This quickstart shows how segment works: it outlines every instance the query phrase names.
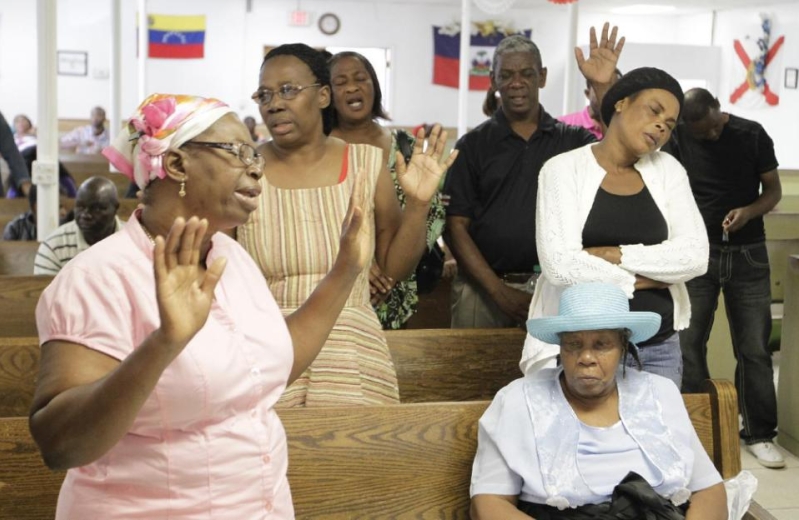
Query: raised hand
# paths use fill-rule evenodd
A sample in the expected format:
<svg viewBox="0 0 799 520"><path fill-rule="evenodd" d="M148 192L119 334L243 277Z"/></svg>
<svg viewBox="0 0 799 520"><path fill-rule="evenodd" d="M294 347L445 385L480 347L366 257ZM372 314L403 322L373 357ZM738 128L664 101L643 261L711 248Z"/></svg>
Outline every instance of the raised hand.
<svg viewBox="0 0 799 520"><path fill-rule="evenodd" d="M342 229L339 252L336 262L342 262L346 268L356 275L363 271L372 260L374 255L374 241L368 226L364 224L364 207L367 207L366 190L367 176L363 172L359 171L356 176L353 190L346 215L342 224Z"/></svg>
<svg viewBox="0 0 799 520"><path fill-rule="evenodd" d="M617 40L618 27L614 26L609 34L610 24L606 22L603 27L600 40L598 42L594 26L590 30L590 36L589 55L586 59L580 46L575 48L575 55L579 69L585 78L593 83L606 84L613 82L618 60L625 42L624 36Z"/></svg>
<svg viewBox="0 0 799 520"><path fill-rule="evenodd" d="M214 290L223 273L226 263L224 258L216 259L207 270L200 265L200 251L202 242L208 227L208 220L193 217L187 221L179 217L174 222L166 239L160 236L155 238L154 259L154 267L156 286L156 294L161 324L161 331L169 343L182 347L203 327L209 314L214 295Z"/></svg>
<svg viewBox="0 0 799 520"><path fill-rule="evenodd" d="M407 198L426 204L430 202L438 189L442 176L453 163L459 151L453 150L445 159L443 155L447 140L447 132L442 130L440 125L436 124L431 131L426 151L424 147L425 135L424 128L420 128L417 134L410 162L407 167L401 153L397 151L396 168L398 181Z"/></svg>

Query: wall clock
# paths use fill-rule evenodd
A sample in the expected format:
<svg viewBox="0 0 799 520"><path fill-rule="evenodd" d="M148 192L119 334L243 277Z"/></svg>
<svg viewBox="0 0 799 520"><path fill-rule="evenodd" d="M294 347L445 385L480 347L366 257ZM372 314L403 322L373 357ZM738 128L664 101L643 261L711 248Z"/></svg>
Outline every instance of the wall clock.
<svg viewBox="0 0 799 520"><path fill-rule="evenodd" d="M326 13L321 15L318 21L319 30L323 33L327 35L331 35L335 34L339 31L340 27L340 20L338 16L332 13Z"/></svg>

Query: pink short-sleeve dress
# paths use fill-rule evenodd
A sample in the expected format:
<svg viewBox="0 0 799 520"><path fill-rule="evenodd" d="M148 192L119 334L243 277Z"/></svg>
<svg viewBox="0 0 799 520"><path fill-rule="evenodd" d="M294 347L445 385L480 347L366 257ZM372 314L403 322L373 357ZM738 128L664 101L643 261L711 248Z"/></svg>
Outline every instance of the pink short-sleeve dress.
<svg viewBox="0 0 799 520"><path fill-rule="evenodd" d="M287 452L285 432L273 408L286 386L293 361L293 349L287 326L257 266L237 243L225 235L216 234L207 262L223 256L229 261L215 292L215 299L207 323L165 371L128 432L107 454L91 464L68 471L58 500L57 519L239 519L294 518L287 477ZM78 343L122 361L159 326L153 274L152 246L134 215L123 230L75 257L44 292L35 311L41 343L56 340Z"/></svg>

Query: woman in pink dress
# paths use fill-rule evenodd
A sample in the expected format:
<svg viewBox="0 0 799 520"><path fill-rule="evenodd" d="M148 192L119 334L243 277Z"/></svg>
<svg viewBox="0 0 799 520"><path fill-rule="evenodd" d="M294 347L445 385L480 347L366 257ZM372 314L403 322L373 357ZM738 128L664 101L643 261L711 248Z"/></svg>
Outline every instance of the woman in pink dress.
<svg viewBox="0 0 799 520"><path fill-rule="evenodd" d="M213 99L155 94L143 102L119 139L103 153L143 190L143 208L136 211L124 229L72 259L42 295L36 313L42 347L40 372L30 419L31 431L49 467L68 470L59 498L56 519L83 519L294 518L287 476L286 435L273 407L287 385L301 374L319 352L355 281L374 253L363 225L364 186L355 185L343 228L339 253L330 272L298 310L284 319L254 261L225 231L245 222L256 206L263 163L245 126L225 103Z"/></svg>

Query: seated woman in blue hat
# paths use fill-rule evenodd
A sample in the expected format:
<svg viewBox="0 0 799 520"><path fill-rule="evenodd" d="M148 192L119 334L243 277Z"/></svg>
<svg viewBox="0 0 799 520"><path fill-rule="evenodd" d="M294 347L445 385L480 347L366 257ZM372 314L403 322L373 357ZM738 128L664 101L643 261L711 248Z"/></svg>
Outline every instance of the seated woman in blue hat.
<svg viewBox="0 0 799 520"><path fill-rule="evenodd" d="M560 367L543 369L503 387L479 422L478 447L473 467L471 490L472 520L530 518L539 520L643 518L682 519L723 520L727 518L726 493L720 476L699 441L677 387L667 378L624 366L627 356L637 359L637 342L645 341L659 330L661 316L652 312L631 312L624 290L612 284L593 283L571 286L562 293L558 316L527 320L528 334L549 344L559 344Z"/></svg>

